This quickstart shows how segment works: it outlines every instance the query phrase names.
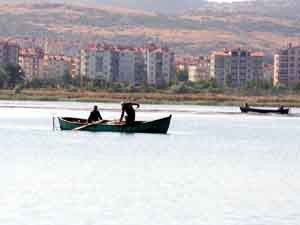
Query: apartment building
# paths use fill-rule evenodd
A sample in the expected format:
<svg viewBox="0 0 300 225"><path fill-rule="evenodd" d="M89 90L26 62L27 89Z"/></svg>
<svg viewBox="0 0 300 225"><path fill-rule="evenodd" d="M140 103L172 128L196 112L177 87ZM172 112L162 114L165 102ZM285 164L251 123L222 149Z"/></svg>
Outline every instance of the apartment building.
<svg viewBox="0 0 300 225"><path fill-rule="evenodd" d="M66 73L70 73L71 64L70 63L71 61L69 57L63 56L53 56L45 55L43 63L43 78L48 79L57 79L63 77Z"/></svg>
<svg viewBox="0 0 300 225"><path fill-rule="evenodd" d="M285 48L279 49L275 55L274 56L274 69L273 84L276 85L284 85L288 87L293 86L300 83L300 46L294 46L290 44Z"/></svg>
<svg viewBox="0 0 300 225"><path fill-rule="evenodd" d="M274 70L274 66L273 64L269 64L265 63L264 66L263 71L264 69L263 76L264 80L268 83L273 84Z"/></svg>
<svg viewBox="0 0 300 225"><path fill-rule="evenodd" d="M43 70L44 54L43 50L40 48L24 48L20 50L19 61L19 63L25 74L27 80L31 80L35 78L43 78Z"/></svg>
<svg viewBox="0 0 300 225"><path fill-rule="evenodd" d="M103 45L95 45L93 46L89 46L85 49L81 50L81 54L80 58L81 62L80 70L81 72L81 76L91 79L97 79L102 80L107 82L111 82L116 81L118 76L118 72L119 54L113 46Z"/></svg>
<svg viewBox="0 0 300 225"><path fill-rule="evenodd" d="M121 46L116 46L104 44L92 44L81 50L80 57L80 75L93 80L96 79L105 81L109 83L112 82L120 82L134 85L147 82L146 83L156 86L163 85L168 85L171 81L175 79L175 57L173 52L166 48L161 48L153 45L142 48L138 48Z"/></svg>
<svg viewBox="0 0 300 225"><path fill-rule="evenodd" d="M119 73L117 79L118 82L121 82L130 84L134 84L135 82L135 51L130 49L124 49L119 52L119 58L118 69Z"/></svg>
<svg viewBox="0 0 300 225"><path fill-rule="evenodd" d="M46 39L42 41L41 45L43 48L45 52L45 54L50 55L54 55L52 56L58 55L62 55L70 57L80 56L80 51L82 47L82 43L79 41L74 41L68 40L70 41L62 40L58 40L56 39L52 40Z"/></svg>
<svg viewBox="0 0 300 225"><path fill-rule="evenodd" d="M162 48L152 45L150 46L145 48L145 57L147 77L147 83L150 85L156 86L169 85L175 78L176 67L175 60L175 54L167 48Z"/></svg>
<svg viewBox="0 0 300 225"><path fill-rule="evenodd" d="M250 70L250 75L247 80L248 81L257 81L257 82L261 81L265 79L264 72L264 53L262 52L252 52L254 53L250 53L251 60L250 61L251 64L250 65L249 72Z"/></svg>
<svg viewBox="0 0 300 225"><path fill-rule="evenodd" d="M228 87L239 88L245 86L247 82L254 81L259 81L263 79L263 53L257 52L251 52L247 50L237 49L227 50L212 53L210 58L210 76L215 79L218 85Z"/></svg>
<svg viewBox="0 0 300 225"><path fill-rule="evenodd" d="M190 64L186 67L188 68L189 81L193 82L206 81L210 79L210 59L207 57L200 57L189 63Z"/></svg>
<svg viewBox="0 0 300 225"><path fill-rule="evenodd" d="M69 60L70 71L69 71L72 78L80 77L81 76L80 71L81 73L80 68L81 64L80 57L69 57L68 56Z"/></svg>
<svg viewBox="0 0 300 225"><path fill-rule="evenodd" d="M135 84L143 84L147 82L147 70L145 58L145 53L144 49L137 49L135 52Z"/></svg>
<svg viewBox="0 0 300 225"><path fill-rule="evenodd" d="M1 41L0 44L0 64L9 64L18 65L19 63L19 53L20 49L18 44L14 43L12 43L5 41Z"/></svg>
<svg viewBox="0 0 300 225"><path fill-rule="evenodd" d="M176 58L176 71L188 71L188 67L190 63L191 64L190 62L191 61L186 58Z"/></svg>
<svg viewBox="0 0 300 225"><path fill-rule="evenodd" d="M146 79L145 61L144 54L143 50L138 48L119 48L118 72L119 72L117 79L118 82L121 82L133 85L143 83Z"/></svg>

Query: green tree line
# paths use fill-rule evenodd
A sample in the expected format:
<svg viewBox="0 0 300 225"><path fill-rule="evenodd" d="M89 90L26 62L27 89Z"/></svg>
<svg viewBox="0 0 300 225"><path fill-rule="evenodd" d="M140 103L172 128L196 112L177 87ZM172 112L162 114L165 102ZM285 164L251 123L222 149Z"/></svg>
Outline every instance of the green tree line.
<svg viewBox="0 0 300 225"><path fill-rule="evenodd" d="M16 92L20 92L24 88L38 89L42 88L65 89L72 91L86 90L91 91L102 91L126 93L143 92L161 92L179 94L192 93L217 93L234 94L257 95L262 95L271 94L271 95L300 93L300 84L290 88L281 85L273 87L271 82L263 81L255 81L247 82L242 88L231 88L218 86L214 79L196 82L190 82L188 79L188 73L180 71L176 73L176 79L169 85L164 85L160 87L156 87L146 84L148 83L134 84L136 85L116 82L110 83L100 79L89 79L82 77L72 77L67 70L62 77L48 76L51 78L34 78L26 81L24 72L20 66L12 65L2 65L0 68L0 88L5 89L15 89Z"/></svg>
<svg viewBox="0 0 300 225"><path fill-rule="evenodd" d="M25 82L25 76L24 72L20 66L19 65L7 64L8 65L4 65L0 66L0 88L11 89L13 89L24 84Z"/></svg>

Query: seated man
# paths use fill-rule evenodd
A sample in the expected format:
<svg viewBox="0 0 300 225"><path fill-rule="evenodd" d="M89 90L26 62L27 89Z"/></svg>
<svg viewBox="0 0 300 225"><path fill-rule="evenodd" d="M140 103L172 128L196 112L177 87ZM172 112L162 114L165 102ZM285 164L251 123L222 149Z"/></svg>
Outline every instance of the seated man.
<svg viewBox="0 0 300 225"><path fill-rule="evenodd" d="M102 118L97 106L95 105L93 110L90 114L89 118L88 119L88 123L91 123L96 122L100 120L102 120Z"/></svg>
<svg viewBox="0 0 300 225"><path fill-rule="evenodd" d="M134 123L135 119L135 108L134 110L133 106L137 106L138 109L140 106L139 104L135 103L121 103L122 109L122 113L120 119L120 121L121 123L124 117L125 112L126 114L125 118L126 124L129 124Z"/></svg>

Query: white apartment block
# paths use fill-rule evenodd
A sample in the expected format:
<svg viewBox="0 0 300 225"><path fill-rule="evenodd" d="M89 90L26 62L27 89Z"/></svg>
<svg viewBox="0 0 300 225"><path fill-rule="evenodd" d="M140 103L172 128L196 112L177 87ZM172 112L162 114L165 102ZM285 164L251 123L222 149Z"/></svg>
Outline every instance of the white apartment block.
<svg viewBox="0 0 300 225"><path fill-rule="evenodd" d="M38 48L25 48L20 51L19 59L19 63L25 74L26 79L29 80L35 79L39 79L43 78L43 70L44 54L42 49Z"/></svg>
<svg viewBox="0 0 300 225"><path fill-rule="evenodd" d="M68 57L62 56L48 56L48 55L44 57L43 70L43 77L46 79L57 79L62 77L68 72L70 72L70 62Z"/></svg>
<svg viewBox="0 0 300 225"><path fill-rule="evenodd" d="M82 50L81 51L81 64L80 68L81 72L81 76L84 77L91 79L96 79L103 80L107 82L112 82L116 80L118 75L118 53L113 49L111 47L105 48L97 46L96 48L89 48Z"/></svg>
<svg viewBox="0 0 300 225"><path fill-rule="evenodd" d="M118 62L119 69L118 67L119 74L117 80L119 82L131 84L135 84L135 60L136 56L135 51L128 50L124 50L119 52L119 64Z"/></svg>
<svg viewBox="0 0 300 225"><path fill-rule="evenodd" d="M19 45L18 45L14 43L10 43L6 41L1 41L0 44L0 64L7 64L18 65L19 63L19 53L20 49Z"/></svg>
<svg viewBox="0 0 300 225"><path fill-rule="evenodd" d="M292 46L292 44L288 44L290 45L286 48L280 49L274 57L274 72L273 83L274 85L278 85L293 86L300 83L300 46Z"/></svg>
<svg viewBox="0 0 300 225"><path fill-rule="evenodd" d="M134 85L146 82L151 85L155 86L164 85L168 85L175 77L175 73L176 69L175 64L175 54L168 49L154 46L143 48L137 48L103 45L94 45L82 50L81 49L80 60L80 73L82 77L86 77L90 79L99 79L108 82L120 82Z"/></svg>
<svg viewBox="0 0 300 225"><path fill-rule="evenodd" d="M145 81L146 75L145 65L144 54L142 50L140 49L126 48L128 49L121 49L119 50L118 71L119 73L116 81L133 85L142 83Z"/></svg>
<svg viewBox="0 0 300 225"><path fill-rule="evenodd" d="M147 71L147 83L150 85L156 86L165 85L169 85L172 80L174 80L176 68L175 62L175 58L174 53L169 50L170 49L164 48L151 47L146 49L145 54L145 59Z"/></svg>
<svg viewBox="0 0 300 225"><path fill-rule="evenodd" d="M81 64L80 57L69 57L70 69L70 74L72 78L80 77L81 76L80 74L81 70L80 68Z"/></svg>
<svg viewBox="0 0 300 225"><path fill-rule="evenodd" d="M245 86L247 82L254 81L259 81L263 79L263 54L259 52L253 53L246 50L237 49L230 51L226 50L219 52L214 52L211 54L210 65L210 76L215 79L218 85L228 87L239 88Z"/></svg>
<svg viewBox="0 0 300 225"><path fill-rule="evenodd" d="M147 80L147 71L145 57L145 53L143 49L137 49L135 53L135 84L142 84L146 82Z"/></svg>
<svg viewBox="0 0 300 225"><path fill-rule="evenodd" d="M210 70L209 72L210 66L210 61L208 58L202 57L195 62L187 67L188 69L189 81L194 82L204 81L208 81L210 78Z"/></svg>
<svg viewBox="0 0 300 225"><path fill-rule="evenodd" d="M18 65L19 63L19 55L20 47L16 44L8 43L7 46L6 57L6 61L5 63L14 65Z"/></svg>

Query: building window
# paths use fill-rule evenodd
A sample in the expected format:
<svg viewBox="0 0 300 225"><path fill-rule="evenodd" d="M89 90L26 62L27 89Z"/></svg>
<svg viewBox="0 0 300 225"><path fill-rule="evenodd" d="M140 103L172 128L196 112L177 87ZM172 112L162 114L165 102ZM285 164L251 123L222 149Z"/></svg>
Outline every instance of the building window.
<svg viewBox="0 0 300 225"><path fill-rule="evenodd" d="M96 59L96 70L97 74L98 72L102 72L103 70L103 57L99 56L97 56Z"/></svg>

